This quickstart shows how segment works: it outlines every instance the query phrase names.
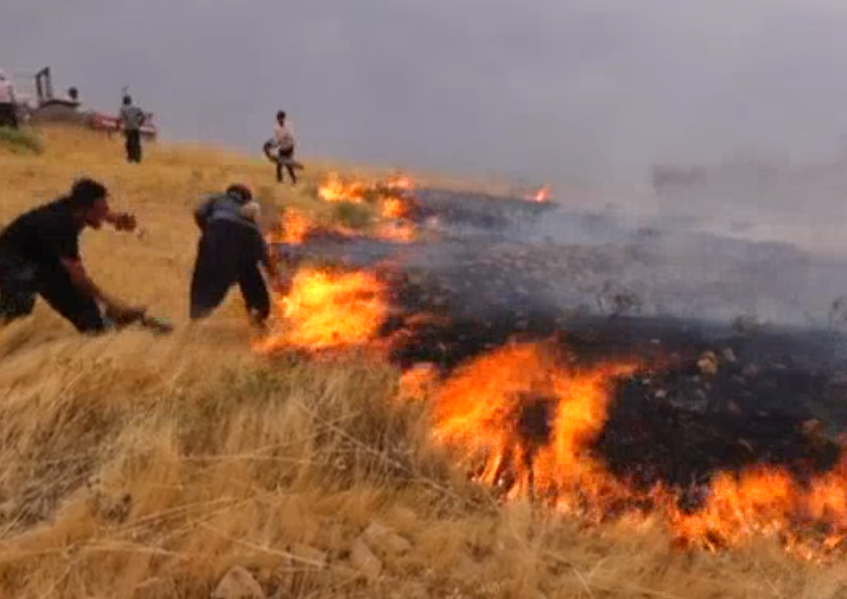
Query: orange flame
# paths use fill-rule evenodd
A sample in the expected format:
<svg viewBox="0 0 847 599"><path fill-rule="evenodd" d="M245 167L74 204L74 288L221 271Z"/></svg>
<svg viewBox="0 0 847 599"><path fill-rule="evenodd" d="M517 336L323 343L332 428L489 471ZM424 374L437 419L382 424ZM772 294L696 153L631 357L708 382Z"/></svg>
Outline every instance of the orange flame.
<svg viewBox="0 0 847 599"><path fill-rule="evenodd" d="M384 286L373 274L363 271L335 274L323 270L305 269L295 274L290 291L286 296L277 298L277 303L285 321L257 346L257 350L263 353L289 348L317 350L363 346L376 339L380 328L386 319L388 312Z"/></svg>
<svg viewBox="0 0 847 599"><path fill-rule="evenodd" d="M413 241L417 238L417 231L414 225L409 223L386 223L378 228L373 235L377 238L386 241L392 241L398 243L409 243Z"/></svg>
<svg viewBox="0 0 847 599"><path fill-rule="evenodd" d="M847 542L847 452L837 469L802 485L786 471L775 468L754 468L737 475L718 473L709 486L705 503L697 512L682 513L678 492L658 486L648 491L637 491L610 474L602 461L588 451L605 424L614 379L634 373L635 364L610 364L582 371L563 370L541 344L516 344L506 346L462 366L435 394L433 410L434 438L451 452L476 481L502 489L506 498L529 497L540 499L565 512L600 521L615 515L637 516L648 511L664 517L679 544L711 550L740 547L757 537L776 538L795 556L816 560Z"/></svg>
<svg viewBox="0 0 847 599"><path fill-rule="evenodd" d="M287 209L283 214L281 227L282 231L281 239L276 240L281 242L296 245L302 244L312 226L308 219L301 213L291 209Z"/></svg>
<svg viewBox="0 0 847 599"><path fill-rule="evenodd" d="M400 198L392 197L385 200L383 204L383 216L390 218L402 218L408 215L409 205Z"/></svg>
<svg viewBox="0 0 847 599"><path fill-rule="evenodd" d="M364 196L367 189L367 185L361 182L356 182L346 183L342 181L337 173L331 173L327 179L319 188L318 193L323 200L329 202L339 202L364 203Z"/></svg>
<svg viewBox="0 0 847 599"><path fill-rule="evenodd" d="M541 188L534 194L527 197L526 199L538 203L544 203L549 201L551 196L551 189L546 185Z"/></svg>
<svg viewBox="0 0 847 599"><path fill-rule="evenodd" d="M400 174L398 174L388 180L387 185L392 188L399 189L407 191L412 191L414 188L414 181L410 177Z"/></svg>
<svg viewBox="0 0 847 599"><path fill-rule="evenodd" d="M586 446L604 426L608 394L605 388L614 378L634 371L634 366L625 364L608 366L586 373L564 372L556 368L541 346L534 344L517 344L504 347L480 358L461 369L444 385L435 398L436 439L459 451L462 463L481 465L477 480L492 485L506 485L509 496L561 494L565 488L592 476L597 466L585 453Z"/></svg>

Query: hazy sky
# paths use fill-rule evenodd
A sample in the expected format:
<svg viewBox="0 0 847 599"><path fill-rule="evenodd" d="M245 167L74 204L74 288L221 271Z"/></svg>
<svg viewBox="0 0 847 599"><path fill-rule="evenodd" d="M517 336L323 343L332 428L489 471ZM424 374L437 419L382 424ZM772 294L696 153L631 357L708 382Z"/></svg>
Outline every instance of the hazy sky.
<svg viewBox="0 0 847 599"><path fill-rule="evenodd" d="M651 161L714 159L740 149L764 149L799 157L832 150L847 131L847 0L144 0L0 0L0 66L12 71L52 65L59 91L76 84L88 106L114 111L123 85L129 84L142 107L155 112L165 135L172 138L219 141L258 151L271 129L276 108L284 107L292 117L302 153L371 162L522 175L555 182L574 176L643 176Z"/></svg>

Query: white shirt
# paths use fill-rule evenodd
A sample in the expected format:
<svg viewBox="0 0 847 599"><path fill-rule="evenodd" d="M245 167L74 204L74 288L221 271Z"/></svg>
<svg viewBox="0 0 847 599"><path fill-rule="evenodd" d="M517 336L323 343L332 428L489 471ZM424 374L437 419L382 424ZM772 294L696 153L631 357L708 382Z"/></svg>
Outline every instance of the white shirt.
<svg viewBox="0 0 847 599"><path fill-rule="evenodd" d="M276 124L274 131L274 140L278 149L285 151L294 147L295 141L294 135L289 123L283 126Z"/></svg>
<svg viewBox="0 0 847 599"><path fill-rule="evenodd" d="M0 80L0 103L14 103L15 99L13 83L9 80L4 78Z"/></svg>

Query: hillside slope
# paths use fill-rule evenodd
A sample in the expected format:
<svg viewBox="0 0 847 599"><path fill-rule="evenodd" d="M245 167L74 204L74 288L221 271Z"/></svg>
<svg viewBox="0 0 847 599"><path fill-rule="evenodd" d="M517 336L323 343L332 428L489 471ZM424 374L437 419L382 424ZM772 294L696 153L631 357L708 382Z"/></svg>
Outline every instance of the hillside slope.
<svg viewBox="0 0 847 599"><path fill-rule="evenodd" d="M147 232L142 237L106 232L84 234L83 251L94 275L104 286L177 322L179 331L167 339L136 331L84 341L40 303L35 317L0 330L0 597L208 598L231 567L244 567L266 597L317 597L421 598L428 597L545 598L573 597L730 598L789 597L823 599L847 596L847 575L841 563L826 567L797 562L767 541L727 554L683 553L672 549L660 524L649 520L591 528L520 502L498 507L487 492L469 483L430 442L423 405L397 402L399 372L362 354L351 353L324 360L292 356L270 358L255 354L236 291L213 319L195 328L186 327L188 285L197 236L189 211L200 193L218 189L235 179L247 181L260 193L267 212L290 204L318 214L323 209L305 192L274 186L270 166L222 151L181 147L151 147L142 167L123 164L120 144L78 132L47 131L45 154L38 156L0 154L0 222L65 190L75 176L86 174L103 179L113 191L115 205L135 211ZM306 188L324 171L309 164Z"/></svg>

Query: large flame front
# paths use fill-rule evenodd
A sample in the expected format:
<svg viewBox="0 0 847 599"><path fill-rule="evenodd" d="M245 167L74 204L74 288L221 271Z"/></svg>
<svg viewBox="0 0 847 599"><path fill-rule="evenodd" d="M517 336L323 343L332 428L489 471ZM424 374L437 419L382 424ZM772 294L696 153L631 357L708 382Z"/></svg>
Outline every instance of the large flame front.
<svg viewBox="0 0 847 599"><path fill-rule="evenodd" d="M591 452L591 445L604 428L615 379L635 372L634 364L619 363L580 370L563 369L543 345L533 344L508 345L463 366L434 393L434 437L450 451L475 480L504 490L506 498L525 497L540 500L555 508L596 521L626 514L634 516L661 515L679 544L712 550L739 547L759 537L778 539L792 554L809 559L818 559L847 541L847 454L836 469L803 485L783 469L754 467L737 475L718 472L704 493L705 501L693 513L681 510L680 492L659 486L646 491L636 489L609 473L602 460Z"/></svg>
<svg viewBox="0 0 847 599"><path fill-rule="evenodd" d="M586 372L566 372L556 367L552 356L546 355L541 345L516 344L504 347L471 363L457 372L436 394L434 413L437 439L456 450L463 463L478 471L477 479L491 485L505 486L509 496L530 495L562 499L580 483L596 489L599 466L586 452L589 444L603 428L609 394L608 387L615 377L633 372L634 365L618 364L602 367Z"/></svg>
<svg viewBox="0 0 847 599"><path fill-rule="evenodd" d="M284 319L256 348L264 354L286 348L296 348L314 350L363 346L376 339L380 328L386 319L388 311L383 284L373 274L363 271L336 273L315 269L303 269L294 276L289 294L277 298L278 307Z"/></svg>

